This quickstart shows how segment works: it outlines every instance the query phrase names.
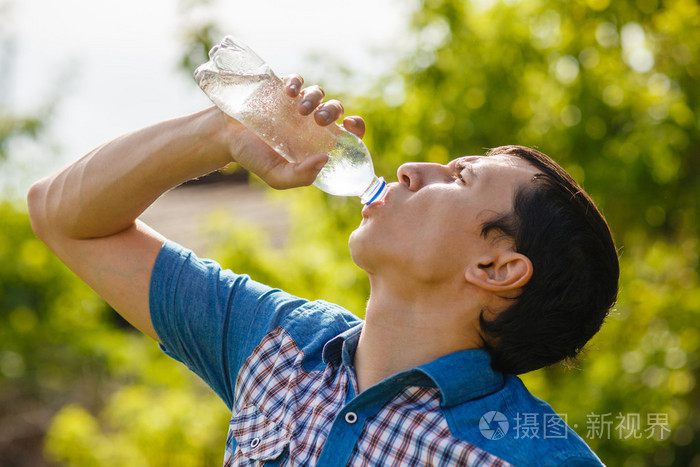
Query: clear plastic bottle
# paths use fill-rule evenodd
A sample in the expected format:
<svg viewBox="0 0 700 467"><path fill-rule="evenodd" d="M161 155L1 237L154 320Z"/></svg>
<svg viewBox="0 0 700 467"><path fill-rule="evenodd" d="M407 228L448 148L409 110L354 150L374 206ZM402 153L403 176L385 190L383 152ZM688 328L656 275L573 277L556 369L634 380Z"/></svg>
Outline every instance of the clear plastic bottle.
<svg viewBox="0 0 700 467"><path fill-rule="evenodd" d="M264 141L289 161L296 162L313 155L328 154L329 159L315 180L314 185L329 194L341 196L359 196L364 205L379 201L386 195L387 189L384 179L375 175L370 154L361 139L334 123L325 127L316 124L313 117L299 114L297 108L299 97L292 98L286 94L283 82L259 56L246 45L230 36L226 36L220 44L213 47L209 53L210 60L197 68L194 73L197 83L212 101L223 111L253 131Z"/></svg>

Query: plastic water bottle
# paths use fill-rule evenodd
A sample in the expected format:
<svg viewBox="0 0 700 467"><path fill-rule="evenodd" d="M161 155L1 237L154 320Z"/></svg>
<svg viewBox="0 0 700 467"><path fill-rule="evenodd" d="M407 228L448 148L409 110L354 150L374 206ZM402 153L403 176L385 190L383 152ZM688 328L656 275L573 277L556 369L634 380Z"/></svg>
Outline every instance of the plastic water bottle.
<svg viewBox="0 0 700 467"><path fill-rule="evenodd" d="M194 73L197 83L212 101L223 111L243 124L290 162L298 162L312 155L327 154L329 159L315 180L314 185L328 194L343 196L359 196L365 205L382 200L387 192L385 180L375 175L370 153L360 138L334 123L325 127L316 124L313 117L300 115L297 110L299 96L293 98L286 95L284 83L259 56L246 45L230 36L226 36L220 44L213 47L209 53L210 60L197 68Z"/></svg>

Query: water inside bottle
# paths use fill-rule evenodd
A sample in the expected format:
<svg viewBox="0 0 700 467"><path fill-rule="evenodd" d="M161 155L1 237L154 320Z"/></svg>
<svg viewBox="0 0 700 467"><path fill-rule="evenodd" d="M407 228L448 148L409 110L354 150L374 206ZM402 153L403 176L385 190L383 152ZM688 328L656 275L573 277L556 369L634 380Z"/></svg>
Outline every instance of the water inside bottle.
<svg viewBox="0 0 700 467"><path fill-rule="evenodd" d="M361 196L364 202L369 202L384 193L384 181L375 176L371 156L361 139L335 124L322 127L316 124L313 117L300 115L297 109L299 97L292 98L286 94L283 83L262 59L246 46L227 36L220 45L214 47L210 53L210 60L196 69L195 78L202 89L219 108L253 131L264 141L289 161L296 162L316 154L329 154L329 159L313 184L329 194L344 196Z"/></svg>
<svg viewBox="0 0 700 467"><path fill-rule="evenodd" d="M316 125L313 117L300 115L297 108L299 98L289 97L285 92L283 82L273 74L249 75L234 74L229 72L213 72L206 67L196 72L196 78L201 86L216 105L226 113L239 121L254 132L264 141L289 161L296 162L312 155L328 154L336 144L338 138L343 131L337 125L333 125L323 128Z"/></svg>
<svg viewBox="0 0 700 467"><path fill-rule="evenodd" d="M264 81L269 79L269 76L263 75L243 75L228 73L218 73L205 69L200 69L194 74L200 86L207 89L207 93L217 106L228 115L240 120L243 116L246 101L262 86Z"/></svg>
<svg viewBox="0 0 700 467"><path fill-rule="evenodd" d="M330 194L341 196L360 196L369 186L375 177L373 165L368 150L358 137L344 130L340 136L336 145L330 152L328 161L317 177L314 185Z"/></svg>

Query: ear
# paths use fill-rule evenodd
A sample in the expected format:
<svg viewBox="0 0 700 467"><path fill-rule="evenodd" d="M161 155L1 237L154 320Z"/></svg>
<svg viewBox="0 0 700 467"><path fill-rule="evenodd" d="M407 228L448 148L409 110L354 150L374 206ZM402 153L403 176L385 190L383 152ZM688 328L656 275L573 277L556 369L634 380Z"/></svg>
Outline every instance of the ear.
<svg viewBox="0 0 700 467"><path fill-rule="evenodd" d="M498 254L498 255L486 256L479 258L467 268L465 275L467 282L488 291L501 293L517 289L523 287L531 278L533 271L533 267L531 262L527 256L513 251L505 251Z"/></svg>

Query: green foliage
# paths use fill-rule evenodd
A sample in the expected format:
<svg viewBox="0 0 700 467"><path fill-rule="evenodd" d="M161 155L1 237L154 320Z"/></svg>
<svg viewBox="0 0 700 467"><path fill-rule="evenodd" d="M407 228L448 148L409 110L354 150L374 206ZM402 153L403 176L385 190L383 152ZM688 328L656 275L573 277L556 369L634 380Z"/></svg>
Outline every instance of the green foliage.
<svg viewBox="0 0 700 467"><path fill-rule="evenodd" d="M4 115L0 110L0 162L8 158L7 146L11 139L20 135L32 138L36 138L39 133L43 128L43 123L41 118L33 117L20 117L13 115Z"/></svg>
<svg viewBox="0 0 700 467"><path fill-rule="evenodd" d="M700 196L700 116L700 6L693 0L573 0L494 1L426 0L416 7L407 54L394 75L381 79L371 95L343 99L349 113L362 113L368 124L367 142L379 174L390 175L403 161L445 162L464 153L481 154L488 148L510 143L534 146L552 156L586 187L606 214L621 248L622 277L619 304L574 371L557 366L525 375L527 387L554 406L609 465L689 465L700 462L696 452L700 437L700 280L697 201ZM19 421L18 403L28 401L53 416L45 443L47 456L62 465L208 465L220 462L228 415L220 402L184 368L168 360L150 341L118 326L107 307L59 263L31 233L26 214L6 203L0 205L0 417ZM283 249L271 248L264 231L217 214L206 225L215 247L213 257L236 271L303 297L333 301L362 316L369 288L366 277L348 258L347 238L360 220L358 200L335 198L308 188L271 194L291 203L291 231ZM183 63L191 70L211 44L214 24L193 25ZM649 415L666 414L670 432L648 438ZM639 437L623 429L618 416L640 415ZM610 433L595 433L591 421L607 414ZM22 129L13 122L8 135Z"/></svg>
<svg viewBox="0 0 700 467"><path fill-rule="evenodd" d="M0 448L0 464L6 455L11 458L25 440L41 439L42 431L34 425L34 418L45 424L53 413L73 394L83 394L88 405L95 398L94 383L105 374L99 358L91 352L88 340L93 333L99 335L104 329L105 306L89 289L72 275L65 268L32 233L26 213L20 211L7 202L0 202L0 217L2 224L0 235L0 415L6 425L13 427L12 434Z"/></svg>
<svg viewBox="0 0 700 467"><path fill-rule="evenodd" d="M183 46L179 68L186 76L191 77L193 70L202 63L208 60L208 52L220 39L223 35L215 22L211 20L205 20L201 18L197 21L192 19L198 17L197 11L212 3L211 0L180 0L178 4L180 12L180 17L184 19L183 23L178 29L180 32L180 40Z"/></svg>
<svg viewBox="0 0 700 467"><path fill-rule="evenodd" d="M78 370L90 356L84 339L74 337L89 332L99 332L105 309L104 304L93 295L87 287L71 274L66 269L34 235L30 228L27 215L6 202L1 202L0 207L2 226L0 233L0 307L0 341L2 345L0 356L0 383L4 388L1 394L9 394L17 390L26 395L35 395L39 397L57 387L65 387L75 377L64 370Z"/></svg>
<svg viewBox="0 0 700 467"><path fill-rule="evenodd" d="M221 460L229 415L223 403L188 370L165 356L150 339L120 325L111 309L57 259L31 231L27 214L5 201L0 206L0 331L0 419L12 428L0 447L0 464L9 464L28 455L21 446L34 451L44 436L43 423L48 426L45 449L47 457L66 465L101 465L196 466L217 464Z"/></svg>
<svg viewBox="0 0 700 467"><path fill-rule="evenodd" d="M156 347L153 342L141 336L112 335L110 347L102 349L111 354L110 359L115 366L110 371L111 382L101 389L106 392L110 386L114 388L98 411L90 411L79 402L65 405L54 418L47 434L45 447L48 457L64 465L100 465L164 467L174 465L191 466L214 465L221 462L228 421L230 416L220 400L200 381L181 366L167 359ZM118 344L122 352L115 351L111 344Z"/></svg>
<svg viewBox="0 0 700 467"><path fill-rule="evenodd" d="M672 1L641 11L636 2L617 2L597 11L584 2L542 1L507 3L496 2L485 10L465 1L427 1L414 17L415 50L396 74L377 87L377 93L354 104L368 120L370 146L383 170L405 160L429 160L442 163L455 155L481 153L487 148L507 144L521 144L537 147L557 160L586 186L608 215L619 237L632 228L670 232L699 229L692 215L699 192L698 122L700 65L696 63L700 45L698 4L691 1Z"/></svg>

